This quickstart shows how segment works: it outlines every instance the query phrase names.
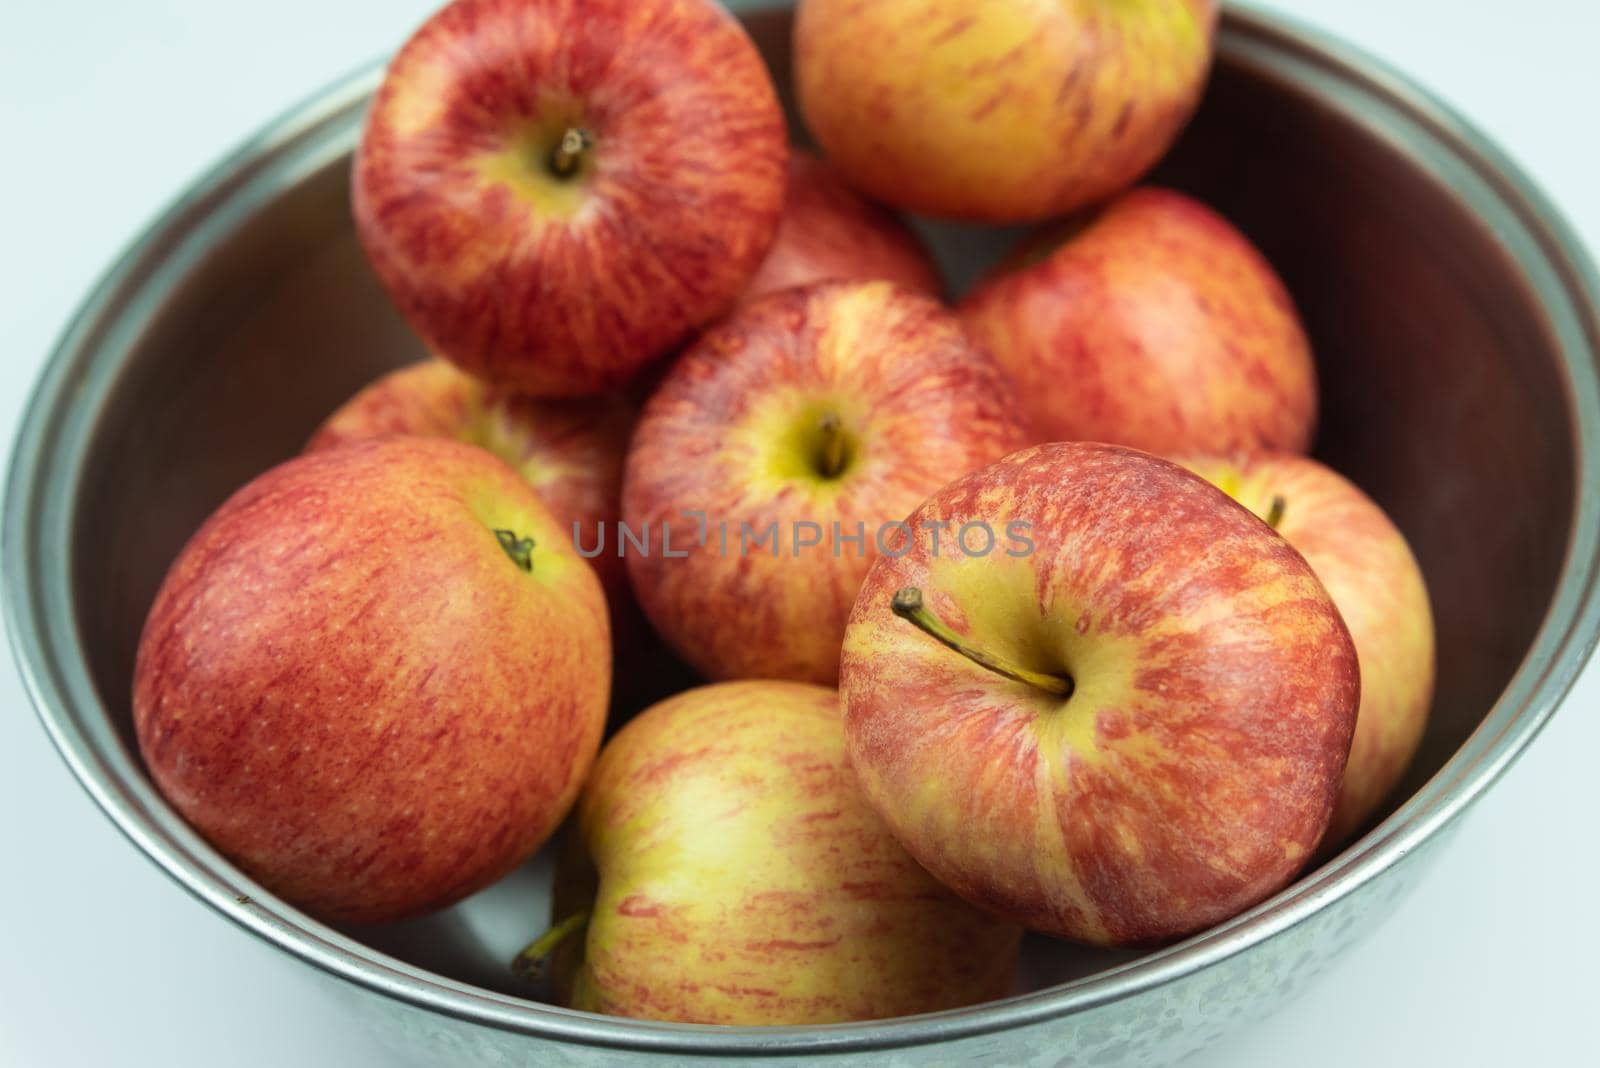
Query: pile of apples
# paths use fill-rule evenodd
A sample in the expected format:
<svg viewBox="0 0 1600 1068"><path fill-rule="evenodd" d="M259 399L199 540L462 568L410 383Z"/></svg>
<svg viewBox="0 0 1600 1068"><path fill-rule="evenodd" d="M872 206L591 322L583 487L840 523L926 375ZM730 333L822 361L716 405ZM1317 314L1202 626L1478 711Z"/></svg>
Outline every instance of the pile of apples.
<svg viewBox="0 0 1600 1068"><path fill-rule="evenodd" d="M500 878L548 841L571 812L549 930L516 960L528 972L551 960L558 999L599 1013L729 1024L819 1023L927 1012L1004 995L1023 928L1100 947L1159 944L1202 930L1259 902L1374 815L1413 757L1432 699L1433 627L1421 574L1399 531L1362 491L1312 459L1316 368L1291 299L1265 259L1225 219L1181 192L1133 185L1161 158L1198 104L1212 57L1214 0L1048 4L1010 0L801 0L794 25L795 96L823 159L791 147L774 80L737 20L707 0L454 0L402 47L375 98L354 163L353 214L372 267L435 358L380 379L330 416L306 451L245 485L197 531L164 580L143 632L132 697L138 740L155 782L186 820L265 887L318 918L381 923L448 906ZM952 308L933 261L893 209L981 224L1044 224ZM641 710L626 697L659 673L661 640L705 682Z"/></svg>

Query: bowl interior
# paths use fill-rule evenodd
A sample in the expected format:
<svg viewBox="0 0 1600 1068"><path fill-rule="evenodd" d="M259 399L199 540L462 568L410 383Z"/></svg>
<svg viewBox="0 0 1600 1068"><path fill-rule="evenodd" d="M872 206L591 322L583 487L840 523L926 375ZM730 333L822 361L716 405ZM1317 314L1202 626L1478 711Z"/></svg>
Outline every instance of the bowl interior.
<svg viewBox="0 0 1600 1068"><path fill-rule="evenodd" d="M1533 291L1491 231L1455 192L1441 169L1367 120L1362 102L1276 75L1246 36L1224 31L1220 62L1200 115L1157 177L1215 205L1255 239L1284 276L1306 319L1318 355L1323 399L1317 454L1367 488L1412 541L1430 584L1438 626L1439 684L1429 733L1397 803L1439 769L1488 712L1526 653L1550 601L1573 520L1575 448L1555 339ZM74 610L95 685L124 745L133 749L128 693L140 624L168 563L206 515L245 480L297 452L323 416L378 373L423 354L382 293L355 243L348 207L348 156L360 117L353 110L337 123L335 142L268 205L215 223L218 239L205 255L167 264L169 286L135 338L97 422L75 491L71 549ZM540 857L505 882L436 917L355 934L361 941L453 978L516 993L503 962L545 919L546 860ZM1001 253L1014 235L920 222L958 290ZM1124 962L1128 954L1091 953L1040 940L1030 946L1017 988L1037 989ZM787 17L751 16L753 30L786 87Z"/></svg>

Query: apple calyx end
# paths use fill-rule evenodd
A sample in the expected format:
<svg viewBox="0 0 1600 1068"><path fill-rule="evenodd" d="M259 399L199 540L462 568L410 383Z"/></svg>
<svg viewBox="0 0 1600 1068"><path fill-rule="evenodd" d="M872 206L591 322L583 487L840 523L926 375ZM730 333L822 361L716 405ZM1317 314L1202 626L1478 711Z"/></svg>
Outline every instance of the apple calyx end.
<svg viewBox="0 0 1600 1068"><path fill-rule="evenodd" d="M517 567L527 573L532 573L532 554L537 545L532 537L522 537L512 530L497 528L493 532L501 548Z"/></svg>
<svg viewBox="0 0 1600 1068"><path fill-rule="evenodd" d="M520 978L531 981L537 981L543 978L549 960L559 946L574 934L588 927L591 916L590 910L584 909L558 921L516 955L511 962L511 971Z"/></svg>
<svg viewBox="0 0 1600 1068"><path fill-rule="evenodd" d="M1064 700L1070 698L1076 687L1071 677L1034 671L972 645L946 625L925 605L922 590L917 587L902 587L892 596L891 609L896 616L910 623L940 643L986 669L1011 680L1029 685Z"/></svg>

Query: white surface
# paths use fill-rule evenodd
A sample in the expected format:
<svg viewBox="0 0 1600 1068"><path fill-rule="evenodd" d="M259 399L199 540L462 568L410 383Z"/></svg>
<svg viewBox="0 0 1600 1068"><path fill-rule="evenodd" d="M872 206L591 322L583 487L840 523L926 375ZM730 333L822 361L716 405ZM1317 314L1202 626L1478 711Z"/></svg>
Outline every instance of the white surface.
<svg viewBox="0 0 1600 1068"><path fill-rule="evenodd" d="M268 4L183 0L97 0L9 7L0 41L0 329L0 438L8 448L28 388L63 322L99 272L172 195L259 124L365 60L393 48L433 5L431 0L281 0ZM0 880L0 1065L387 1065L391 1060L288 962L192 900L142 858L93 807L48 746L7 655L0 669L0 808L6 824ZM1471 816L1423 885L1376 936L1345 957L1292 1006L1193 1062L1204 1065L1569 1065L1585 1059L1600 935L1590 918L1599 874L1591 824L1600 794L1592 768L1600 743L1600 669L1591 668L1545 735ZM1451 100L1509 149L1566 210L1592 249L1600 249L1600 163L1591 108L1600 97L1600 66L1593 61L1600 14L1592 0L1524 0L1513 8L1483 0L1280 0L1266 5L1299 15L1387 58Z"/></svg>

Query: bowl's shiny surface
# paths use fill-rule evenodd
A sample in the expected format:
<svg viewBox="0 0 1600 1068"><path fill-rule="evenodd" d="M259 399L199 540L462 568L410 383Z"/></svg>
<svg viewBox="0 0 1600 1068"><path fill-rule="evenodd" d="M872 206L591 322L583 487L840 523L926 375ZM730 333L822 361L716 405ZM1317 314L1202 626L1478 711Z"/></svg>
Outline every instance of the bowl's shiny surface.
<svg viewBox="0 0 1600 1068"><path fill-rule="evenodd" d="M312 922L253 886L190 832L150 787L132 745L126 693L140 622L167 563L206 513L246 479L297 450L320 417L372 376L418 352L360 259L346 209L346 161L375 72L363 74L296 111L195 187L117 265L83 307L46 371L18 440L6 502L4 579L13 640L45 725L72 768L115 822L175 878L224 914L341 980L331 986L387 1020L383 1031L408 1050L449 1060L611 1060L619 1048L722 1056L856 1054L866 1061L925 1059L927 1042L956 1042L939 1057L1105 1064L1162 1060L1201 1044L1235 1016L1261 1011L1373 922L1422 867L1414 860L1529 742L1582 665L1600 624L1596 587L1600 518L1599 285L1565 228L1515 170L1454 117L1376 65L1257 18L1230 16L1221 39L1222 61L1203 112L1162 175L1216 204L1261 243L1296 293L1317 346L1325 395L1319 453L1363 483L1392 513L1415 545L1432 587L1440 630L1440 689L1429 734L1398 809L1356 845L1252 913L1178 946L1140 956L1101 957L1042 942L1032 947L1016 999L938 1016L822 1029L714 1029L651 1025L566 1012L514 997L501 961L542 916L540 865L437 918L380 932L340 933ZM967 279L996 253L993 236L930 226L953 278ZM770 54L781 58L786 20L777 14L751 18Z"/></svg>

